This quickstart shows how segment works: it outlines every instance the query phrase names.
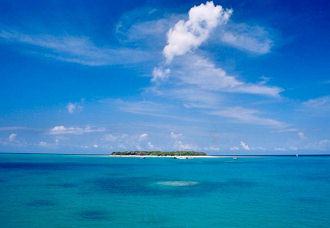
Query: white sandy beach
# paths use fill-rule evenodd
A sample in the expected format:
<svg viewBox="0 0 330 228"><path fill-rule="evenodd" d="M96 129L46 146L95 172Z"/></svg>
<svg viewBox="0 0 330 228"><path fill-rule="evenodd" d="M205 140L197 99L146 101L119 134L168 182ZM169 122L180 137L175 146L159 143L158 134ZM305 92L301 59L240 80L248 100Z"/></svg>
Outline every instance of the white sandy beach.
<svg viewBox="0 0 330 228"><path fill-rule="evenodd" d="M144 158L176 158L183 159L188 158L186 159L197 158L221 158L232 157L236 157L234 156L208 156L210 155L202 156L163 156L147 155L115 155L109 155L109 157L127 157Z"/></svg>

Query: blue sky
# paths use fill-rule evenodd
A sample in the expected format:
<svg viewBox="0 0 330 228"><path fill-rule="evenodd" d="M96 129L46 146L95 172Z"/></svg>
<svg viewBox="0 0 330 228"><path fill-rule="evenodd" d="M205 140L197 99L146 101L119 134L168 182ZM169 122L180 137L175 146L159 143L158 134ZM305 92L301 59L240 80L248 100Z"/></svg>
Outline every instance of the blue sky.
<svg viewBox="0 0 330 228"><path fill-rule="evenodd" d="M0 151L7 152L86 153L105 153L124 150L186 150L205 151L211 154L262 154L329 153L330 145L330 64L330 13L328 1L274 1L146 1L30 1L0 0L0 6Z"/></svg>

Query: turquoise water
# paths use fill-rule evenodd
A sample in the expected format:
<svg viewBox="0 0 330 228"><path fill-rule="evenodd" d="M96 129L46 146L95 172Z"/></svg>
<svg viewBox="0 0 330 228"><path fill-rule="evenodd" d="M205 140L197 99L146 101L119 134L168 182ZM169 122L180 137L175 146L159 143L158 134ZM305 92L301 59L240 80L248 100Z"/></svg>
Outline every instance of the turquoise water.
<svg viewBox="0 0 330 228"><path fill-rule="evenodd" d="M167 158L113 158L97 156L37 155L11 155L1 154L0 159L0 227L4 228L39 227L57 228L66 227L261 227L330 227L330 157L293 157L241 158L234 160L230 158L178 160Z"/></svg>

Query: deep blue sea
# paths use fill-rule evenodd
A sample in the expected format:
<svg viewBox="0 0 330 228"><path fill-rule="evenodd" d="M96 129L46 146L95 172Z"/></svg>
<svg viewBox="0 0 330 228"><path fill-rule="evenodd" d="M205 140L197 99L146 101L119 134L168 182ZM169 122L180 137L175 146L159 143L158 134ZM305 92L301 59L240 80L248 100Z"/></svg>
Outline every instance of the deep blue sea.
<svg viewBox="0 0 330 228"><path fill-rule="evenodd" d="M330 157L265 157L259 158L245 157L234 160L230 158L177 160L172 158L115 158L96 156L0 154L0 228L33 227L37 228L100 227L240 227L268 228L277 227L294 228L330 227Z"/></svg>

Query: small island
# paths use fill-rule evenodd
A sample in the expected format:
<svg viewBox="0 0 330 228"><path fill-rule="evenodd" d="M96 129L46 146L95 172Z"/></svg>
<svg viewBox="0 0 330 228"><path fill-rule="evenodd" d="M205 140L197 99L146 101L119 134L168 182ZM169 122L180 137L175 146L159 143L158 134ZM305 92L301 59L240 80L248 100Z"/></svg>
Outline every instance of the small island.
<svg viewBox="0 0 330 228"><path fill-rule="evenodd" d="M175 156L181 157L183 156L188 157L207 156L207 154L203 152L187 151L168 151L170 152L162 151L123 151L121 152L112 152L111 156L126 156L124 157L133 156L131 157L137 156L160 157L177 157Z"/></svg>

